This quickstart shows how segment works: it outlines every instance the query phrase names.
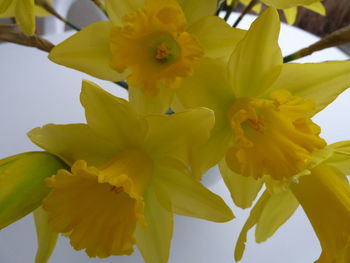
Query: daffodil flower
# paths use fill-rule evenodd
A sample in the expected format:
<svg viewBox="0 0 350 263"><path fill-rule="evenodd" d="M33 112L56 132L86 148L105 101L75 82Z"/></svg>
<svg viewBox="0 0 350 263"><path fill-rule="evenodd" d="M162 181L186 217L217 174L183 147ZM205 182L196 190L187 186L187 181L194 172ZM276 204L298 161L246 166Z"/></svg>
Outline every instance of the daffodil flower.
<svg viewBox="0 0 350 263"><path fill-rule="evenodd" d="M244 31L231 28L224 20L214 16L216 5L216 0L205 1L189 0L172 0L168 1L156 0L105 0L106 8L111 21L96 22L61 43L51 51L49 58L56 63L85 72L98 78L114 81L128 80L130 101L137 110L142 113L165 113L170 107L174 92L181 84L182 80L192 75L193 69L200 63L203 57L220 58L225 59L232 52L234 45L244 36Z"/></svg>
<svg viewBox="0 0 350 263"><path fill-rule="evenodd" d="M322 166L318 166L332 154L325 142L319 135L321 129L310 118L329 104L343 91L350 86L350 61L301 64L292 63L284 65L278 44L279 18L275 9L269 8L254 22L243 40L238 44L231 57L226 70L225 65L219 61L209 59L199 67L192 77L184 81L183 86L177 93L179 100L185 108L207 107L214 110L216 122L210 138L206 144L193 152L192 161L193 172L198 178L209 168L219 162L220 171L236 205L245 208L250 207L264 182L269 192L274 196L275 204L283 199L276 196L289 190L290 184L297 180L304 181L310 174L318 174ZM305 209L308 192L299 191L297 198ZM334 207L341 206L340 199L330 199ZM344 196L345 207L348 207L347 200ZM350 234L345 227L345 235ZM290 195L285 198L290 200Z"/></svg>
<svg viewBox="0 0 350 263"><path fill-rule="evenodd" d="M85 109L87 124L55 125L51 124L31 130L28 135L34 143L59 157L71 166L71 170L60 170L46 182L52 189L43 202L43 208L49 213L49 223L56 232L68 234L73 247L78 250L84 249L90 257L107 257L111 255L128 255L132 253L135 242L147 263L167 263L173 228L173 213L220 222L231 220L234 216L222 199L208 190L188 174L189 153L207 138L214 121L211 110L201 108L171 115L151 115L140 118L127 101L113 96L92 83L84 81L81 96L81 101Z"/></svg>
<svg viewBox="0 0 350 263"><path fill-rule="evenodd" d="M49 15L45 10L40 7L36 5L34 0L0 0L0 18L15 17L17 22L20 26L25 34L29 35L33 35L35 32L35 16L45 16Z"/></svg>
<svg viewBox="0 0 350 263"><path fill-rule="evenodd" d="M265 191L252 209L248 218L241 232L236 245L235 256L236 262L242 258L247 237L247 232L256 225L255 236L257 242L263 242L273 235L277 229L291 217L298 206L301 204L311 223L320 241L322 249L322 254L316 263L343 263L350 262L350 189L348 180L345 176L350 174L350 141L344 141L328 146L332 152L328 159L311 169L309 174L302 176L297 180L291 183L289 189L276 194L272 194L266 190Z"/></svg>

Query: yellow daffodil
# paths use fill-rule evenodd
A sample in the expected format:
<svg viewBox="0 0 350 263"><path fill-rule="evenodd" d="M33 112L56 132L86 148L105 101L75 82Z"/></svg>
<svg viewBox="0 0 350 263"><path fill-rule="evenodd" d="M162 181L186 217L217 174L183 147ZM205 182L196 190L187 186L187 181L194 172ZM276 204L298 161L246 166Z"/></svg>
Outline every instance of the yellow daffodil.
<svg viewBox="0 0 350 263"><path fill-rule="evenodd" d="M35 16L45 16L49 14L40 7L36 5L34 0L0 0L0 18L11 17L15 17L17 22L20 26L25 34L29 35L33 35L35 32Z"/></svg>
<svg viewBox="0 0 350 263"><path fill-rule="evenodd" d="M49 58L56 63L79 70L105 80L118 81L128 79L130 101L137 110L145 114L150 113L165 113L170 106L175 89L181 85L182 80L192 75L193 69L200 63L203 57L220 58L225 59L232 51L234 46L244 35L243 31L233 29L220 18L213 16L216 8L216 0L205 1L189 0L171 0L167 1L157 0L106 0L105 2L110 21L103 21L92 24L57 46L51 51Z"/></svg>
<svg viewBox="0 0 350 263"><path fill-rule="evenodd" d="M87 124L55 125L51 124L32 130L29 134L30 139L39 146L58 156L71 166L71 170L61 170L46 181L52 189L43 202L43 208L49 213L49 222L54 231L67 234L73 247L78 250L84 249L90 257L107 257L111 255L132 254L135 242L147 263L167 263L173 227L173 213L220 222L231 220L234 216L222 199L205 188L189 175L188 165L191 151L206 140L214 121L211 110L201 108L171 115L151 115L143 117L137 115L128 102L109 94L90 82L84 82L81 97L81 101L85 109Z"/></svg>
<svg viewBox="0 0 350 263"><path fill-rule="evenodd" d="M328 159L311 169L309 174L302 176L296 181L290 184L290 189L281 192L277 194L272 194L266 190L251 211L250 215L244 226L236 244L235 257L237 261L242 258L247 237L247 232L256 225L255 236L257 242L262 242L272 236L279 227L290 218L300 203L308 217L320 241L322 249L322 254L316 263L343 263L350 262L350 189L348 180L345 175L350 173L350 141L337 143L329 146L332 151L332 155Z"/></svg>
<svg viewBox="0 0 350 263"><path fill-rule="evenodd" d="M273 204L280 204L284 207L282 199L287 201L285 216L290 215L298 203L292 193L288 190L291 183L296 181L305 182L317 176L316 180L323 180L319 170L327 170L327 166L318 166L332 154L324 140L319 137L320 129L310 118L329 104L344 90L350 86L350 62L337 62L298 64L283 64L281 52L278 45L279 17L275 9L269 8L254 22L243 40L238 44L231 57L226 70L224 64L219 61L207 59L197 70L192 77L184 81L183 86L177 93L180 101L185 108L208 107L215 111L216 123L210 138L204 147L198 147L193 153L192 160L193 172L198 177L210 167L219 162L220 171L236 205L245 208L250 206L264 182L268 189L268 195L273 195ZM328 200L333 207L341 207L343 215L349 218L349 207L345 196L343 202L340 197L349 194L345 186L338 185L341 192L338 196L337 186L330 186L329 195L335 195L339 197ZM339 247L328 248L324 236L319 237L325 253L330 257L336 257L344 247L349 231L340 218L335 217L334 221L344 227L345 234ZM312 191L307 192L301 183L292 188L293 193L299 191L295 195L307 213L316 213L319 207L309 212L307 199ZM314 226L316 232L320 231L318 223L323 224L327 221L317 222L317 216L310 216L310 220ZM265 213L267 219L274 213ZM338 236L339 231L335 231L333 235ZM252 223L248 222L248 229ZM309 174L313 174L308 180Z"/></svg>

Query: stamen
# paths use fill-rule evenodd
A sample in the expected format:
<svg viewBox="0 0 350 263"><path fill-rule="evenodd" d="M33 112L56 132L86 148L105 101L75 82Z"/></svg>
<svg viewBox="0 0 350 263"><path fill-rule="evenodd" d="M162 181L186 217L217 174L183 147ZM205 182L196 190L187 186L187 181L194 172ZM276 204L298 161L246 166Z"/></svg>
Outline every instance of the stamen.
<svg viewBox="0 0 350 263"><path fill-rule="evenodd" d="M157 60L164 61L168 59L171 54L171 50L169 48L167 44L163 43L162 43L157 46L156 56L155 56Z"/></svg>

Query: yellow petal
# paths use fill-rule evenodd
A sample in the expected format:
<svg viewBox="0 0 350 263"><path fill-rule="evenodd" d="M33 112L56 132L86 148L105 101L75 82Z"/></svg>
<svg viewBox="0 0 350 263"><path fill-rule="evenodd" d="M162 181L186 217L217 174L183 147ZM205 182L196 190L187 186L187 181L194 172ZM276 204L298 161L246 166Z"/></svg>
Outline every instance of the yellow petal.
<svg viewBox="0 0 350 263"><path fill-rule="evenodd" d="M233 28L229 25L222 19L218 17L214 16L210 16L202 18L188 28L188 32L197 37L200 44L204 50L205 56L213 58L220 58L226 60L232 52L238 43L238 42L242 40L245 34L244 30Z"/></svg>
<svg viewBox="0 0 350 263"><path fill-rule="evenodd" d="M0 3L0 14L1 14L7 11L10 6L10 4L14 1L12 0L1 0Z"/></svg>
<svg viewBox="0 0 350 263"><path fill-rule="evenodd" d="M295 23L297 16L298 9L296 7L292 7L292 8L283 9L283 10L286 20L289 25L293 25Z"/></svg>
<svg viewBox="0 0 350 263"><path fill-rule="evenodd" d="M301 5L307 5L316 2L321 1L319 0L263 0L261 1L267 5L280 9L284 9L294 7Z"/></svg>
<svg viewBox="0 0 350 263"><path fill-rule="evenodd" d="M30 131L28 135L32 142L44 149L58 156L68 164L71 166L77 160L86 160L90 165L98 166L111 159L117 153L118 149L111 143L102 139L98 136L85 124L80 124L58 125L49 124L40 128L36 128Z"/></svg>
<svg viewBox="0 0 350 263"><path fill-rule="evenodd" d="M145 141L145 147L152 155L156 159L161 159L165 157L171 157L179 160L189 165L192 150L205 142L208 138L211 130L214 125L214 114L211 110L203 108L194 109L169 115L151 115L144 117L147 123L149 128L148 134Z"/></svg>
<svg viewBox="0 0 350 263"><path fill-rule="evenodd" d="M144 199L146 204L144 210L144 215L146 224L145 226L141 225L137 226L135 235L136 237L137 246L141 253L146 263L166 263L168 260L171 241L173 230L173 217L172 213L163 208L156 196L153 188L150 186L148 190L145 194Z"/></svg>
<svg viewBox="0 0 350 263"><path fill-rule="evenodd" d="M34 0L17 0L17 3L15 12L16 19L22 30L25 34L29 35L33 35L35 32L35 23L34 4Z"/></svg>
<svg viewBox="0 0 350 263"><path fill-rule="evenodd" d="M55 247L57 239L58 239L58 233L54 232L51 226L48 221L48 214L41 208L43 207L39 207L33 212L35 223L37 234L38 243L38 247L35 259L35 263L47 263Z"/></svg>
<svg viewBox="0 0 350 263"><path fill-rule="evenodd" d="M311 63L302 64L292 63L284 64L280 76L268 92L270 92L275 89L288 89L293 95L313 100L316 104L316 110L320 111L333 101L341 93L350 86L350 61L339 61L337 62Z"/></svg>
<svg viewBox="0 0 350 263"><path fill-rule="evenodd" d="M215 113L215 125L212 131L208 140L201 146L194 148L191 159L192 165L192 172L194 177L200 180L203 174L209 169L217 164L222 159L229 147L233 142L233 138L232 133L228 125L225 112L221 113L217 111Z"/></svg>
<svg viewBox="0 0 350 263"><path fill-rule="evenodd" d="M312 169L310 175L301 177L298 183L292 185L292 190L302 206L310 221L319 239L323 251L322 256L319 262L350 262L350 223L350 185L338 176L336 171L332 167L322 164ZM338 261L338 257L345 257L343 261Z"/></svg>
<svg viewBox="0 0 350 263"><path fill-rule="evenodd" d="M247 235L248 231L256 225L264 208L270 197L270 194L266 191L265 191L250 212L249 216L246 222L241 231L236 244L234 255L235 260L238 261L242 259L245 248L245 244L247 240Z"/></svg>
<svg viewBox="0 0 350 263"><path fill-rule="evenodd" d="M136 9L141 8L144 6L144 0L105 0L106 9L110 19L114 25L119 25L122 23L122 19L124 15L128 14L128 13L136 11Z"/></svg>
<svg viewBox="0 0 350 263"><path fill-rule="evenodd" d="M275 233L275 231L291 217L299 205L299 202L290 190L271 195L264 208L257 223L255 234L256 242L261 242L265 241Z"/></svg>
<svg viewBox="0 0 350 263"><path fill-rule="evenodd" d="M203 58L195 68L192 76L184 79L182 85L177 91L177 96L184 108L207 107L215 111L225 112L235 98L232 88L230 88L226 75L225 68L225 63L214 59Z"/></svg>
<svg viewBox="0 0 350 263"><path fill-rule="evenodd" d="M237 97L254 96L259 95L274 82L278 75L279 71L277 66L282 65L282 58L281 51L278 45L278 38L280 25L279 16L276 10L271 7L256 19L243 39L232 54L228 65L228 69L231 86L232 86Z"/></svg>
<svg viewBox="0 0 350 263"><path fill-rule="evenodd" d="M85 109L85 113L88 125L92 130L106 139L114 143L114 145L117 149L126 147L132 145L136 146L141 144L145 135L145 128L141 123L138 116L129 103L122 99L114 96L105 91L92 82L87 81L83 81L83 85L81 95L81 102Z"/></svg>
<svg viewBox="0 0 350 263"><path fill-rule="evenodd" d="M162 114L166 113L169 109L174 95L175 90L163 86L159 89L159 93L155 97L151 96L145 92L142 88L129 86L129 100L134 109L140 114L144 115L153 114Z"/></svg>
<svg viewBox="0 0 350 263"><path fill-rule="evenodd" d="M219 165L220 171L225 183L231 194L232 199L237 206L244 209L250 207L255 199L262 186L262 180L256 180L251 177L246 177L241 175L234 172L227 166L225 158L220 161Z"/></svg>
<svg viewBox="0 0 350 263"><path fill-rule="evenodd" d="M346 175L350 175L350 141L341 141L343 142L338 142L331 145L330 146L333 151L334 151L332 156L327 160L327 164L328 164L335 167L339 170Z"/></svg>
<svg viewBox="0 0 350 263"><path fill-rule="evenodd" d="M326 15L326 10L324 5L322 5L324 4L320 2L317 2L313 3L309 5L304 5L303 7L307 8L308 9L324 16Z"/></svg>
<svg viewBox="0 0 350 263"><path fill-rule="evenodd" d="M39 206L43 198L47 195L49 191L44 182L45 178L55 173L59 169L67 167L61 160L56 157L45 152L32 152L30 153L26 153L7 158L0 161L0 179L1 183L0 192L0 229L1 229L14 222L31 212Z"/></svg>
<svg viewBox="0 0 350 263"><path fill-rule="evenodd" d="M101 79L113 81L120 81L126 78L127 73L121 74L111 68L110 63L111 56L110 45L110 32L113 25L107 21L101 21L91 24L82 30L53 48L49 55L49 59L58 64L81 71Z"/></svg>
<svg viewBox="0 0 350 263"><path fill-rule="evenodd" d="M255 4L252 9L252 11L253 11L258 14L261 12L262 6L259 2L258 4ZM241 4L242 3L246 6L248 6L250 4L251 0L240 0Z"/></svg>
<svg viewBox="0 0 350 263"><path fill-rule="evenodd" d="M186 216L194 217L216 222L225 222L230 220L234 217L230 209L221 198L204 187L201 183L191 176L186 167L181 163L177 161L168 159L170 160L165 160L155 168L155 189L158 195L159 200L170 200L172 210L174 213Z"/></svg>
<svg viewBox="0 0 350 263"><path fill-rule="evenodd" d="M216 10L217 2L216 0L208 0L204 1L192 0L177 0L177 1L181 6L186 16L188 24L190 25L203 17L207 16L214 15Z"/></svg>

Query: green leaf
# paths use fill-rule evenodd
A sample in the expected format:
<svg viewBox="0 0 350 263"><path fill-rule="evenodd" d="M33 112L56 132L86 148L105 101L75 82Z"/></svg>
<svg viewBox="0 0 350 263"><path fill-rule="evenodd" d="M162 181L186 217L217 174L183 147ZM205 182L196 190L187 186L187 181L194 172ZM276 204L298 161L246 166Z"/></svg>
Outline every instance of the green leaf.
<svg viewBox="0 0 350 263"><path fill-rule="evenodd" d="M1 229L18 220L34 210L40 205L42 200L49 193L49 188L46 187L44 179L55 174L60 169L68 167L60 159L53 155L46 152L30 152L28 153L23 153L0 160L0 229Z"/></svg>

